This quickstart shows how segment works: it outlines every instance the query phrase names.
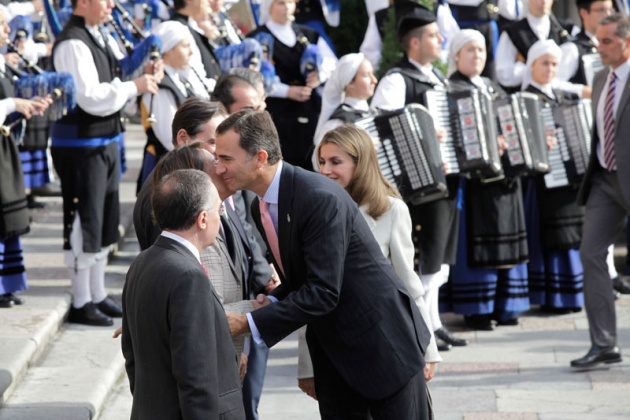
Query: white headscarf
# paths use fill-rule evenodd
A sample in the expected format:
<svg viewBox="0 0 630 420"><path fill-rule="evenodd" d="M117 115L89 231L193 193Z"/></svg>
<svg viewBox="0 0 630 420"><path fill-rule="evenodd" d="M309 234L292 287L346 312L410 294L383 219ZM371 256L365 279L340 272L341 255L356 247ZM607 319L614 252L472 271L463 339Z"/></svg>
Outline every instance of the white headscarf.
<svg viewBox="0 0 630 420"><path fill-rule="evenodd" d="M259 26L261 26L267 23L270 19L270 8L275 0L262 0L261 3L259 11Z"/></svg>
<svg viewBox="0 0 630 420"><path fill-rule="evenodd" d="M485 46L485 38L479 31L471 29L462 29L453 36L449 48L449 55L447 77L450 77L453 73L457 71L457 65L455 58L457 54L464 46L470 42L475 41L480 44Z"/></svg>
<svg viewBox="0 0 630 420"><path fill-rule="evenodd" d="M560 61L562 57L562 50L554 41L550 39L540 40L535 43L529 48L525 71L523 75L523 81L521 87L522 90L526 88L532 81L532 73L531 69L534 62L545 55L553 55Z"/></svg>
<svg viewBox="0 0 630 420"><path fill-rule="evenodd" d="M344 56L339 59L336 67L327 81L323 91L321 111L315 133L314 139L317 144L324 134L321 131L323 126L330 118L333 113L343 102L345 98L345 88L354 78L359 68L365 59L364 53L352 53Z"/></svg>
<svg viewBox="0 0 630 420"><path fill-rule="evenodd" d="M157 26L152 32L162 40L162 54L172 49L182 41L186 39L192 39L189 29L181 23L176 21L164 21Z"/></svg>

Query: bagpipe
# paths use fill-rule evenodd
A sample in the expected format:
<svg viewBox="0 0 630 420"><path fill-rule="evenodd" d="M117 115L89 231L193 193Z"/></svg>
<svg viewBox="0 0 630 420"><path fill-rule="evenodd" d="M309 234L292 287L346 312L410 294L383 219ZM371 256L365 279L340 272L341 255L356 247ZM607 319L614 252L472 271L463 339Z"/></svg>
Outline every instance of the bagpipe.
<svg viewBox="0 0 630 420"><path fill-rule="evenodd" d="M5 63L6 67L15 75L14 82L16 97L27 99L31 99L35 97L50 97L53 101L48 110L47 117L49 121L55 121L61 118L76 106L76 91L73 78L70 74L63 72L48 72L43 70L35 63L28 60L21 52L14 42L20 42L30 38L33 32L33 24L27 16L16 16L9 24L12 36L6 40L8 50L17 54L24 64L26 72ZM25 116L19 116L6 125L0 126L0 132L4 137L9 137L13 129L23 122Z"/></svg>

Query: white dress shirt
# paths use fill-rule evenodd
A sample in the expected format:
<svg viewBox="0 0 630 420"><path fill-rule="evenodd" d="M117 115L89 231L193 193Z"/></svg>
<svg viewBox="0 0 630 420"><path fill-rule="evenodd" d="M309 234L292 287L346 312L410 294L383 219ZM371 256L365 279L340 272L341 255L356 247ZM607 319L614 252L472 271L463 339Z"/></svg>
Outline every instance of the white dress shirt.
<svg viewBox="0 0 630 420"><path fill-rule="evenodd" d="M192 243L178 235L171 232L166 231L162 231L161 236L171 239L179 243L187 248L195 257L201 265L200 255L199 251Z"/></svg>
<svg viewBox="0 0 630 420"><path fill-rule="evenodd" d="M16 106L15 102L13 98L7 98L0 100L0 125L5 121L7 116L12 113L16 111ZM3 55L0 55L0 71L5 72L6 70L5 63L5 59Z"/></svg>
<svg viewBox="0 0 630 420"><path fill-rule="evenodd" d="M129 100L137 96L138 92L135 83L131 81L122 82L117 76L110 82L100 83L97 69L90 50L84 42L76 39L62 41L57 47L53 59L56 71L70 73L74 80L76 88L76 101L79 106L88 113L96 116L105 117L121 110ZM108 46L119 61L123 56L113 38L109 34L107 38ZM99 43L103 43L103 39L97 26L85 26Z"/></svg>
<svg viewBox="0 0 630 420"><path fill-rule="evenodd" d="M602 167L606 168L603 151L604 143L604 109L610 80L609 76L606 81L597 104L596 113L597 135L598 133L599 140L596 151L599 162ZM624 89L627 89L628 77L630 74L630 59L614 70L617 80L616 79L615 93L613 105L613 115L616 122L617 119L617 112L620 100Z"/></svg>

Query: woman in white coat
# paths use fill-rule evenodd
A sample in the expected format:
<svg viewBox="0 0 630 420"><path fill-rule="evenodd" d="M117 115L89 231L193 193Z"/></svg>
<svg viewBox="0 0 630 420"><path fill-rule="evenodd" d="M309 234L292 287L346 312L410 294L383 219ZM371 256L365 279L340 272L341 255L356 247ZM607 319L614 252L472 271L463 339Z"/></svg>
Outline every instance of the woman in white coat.
<svg viewBox="0 0 630 420"><path fill-rule="evenodd" d="M390 261L398 276L402 279L421 313L429 329L433 331L426 309L423 297L424 291L420 278L414 269L414 248L411 237L412 226L409 211L395 187L386 180L380 171L373 142L367 132L352 125L343 125L325 134L316 152L320 166L320 173L335 181L349 193L360 209L383 253ZM300 388L309 395L315 398L313 375L307 348L305 342L300 344L300 350L298 370L298 380ZM428 383L433 376L436 363L442 360L438 353L434 334L424 356L426 362L425 371L425 378ZM304 338L302 333L300 339Z"/></svg>

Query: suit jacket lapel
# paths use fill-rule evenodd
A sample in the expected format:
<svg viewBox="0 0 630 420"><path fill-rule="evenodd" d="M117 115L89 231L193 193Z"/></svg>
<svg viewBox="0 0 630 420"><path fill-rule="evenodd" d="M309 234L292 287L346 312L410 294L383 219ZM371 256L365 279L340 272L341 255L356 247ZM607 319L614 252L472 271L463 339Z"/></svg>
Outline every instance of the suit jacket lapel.
<svg viewBox="0 0 630 420"><path fill-rule="evenodd" d="M285 161L283 164L283 169L281 175L279 189L278 216L278 236L280 256L285 273L285 277L290 278L291 244L292 231L293 227L293 185L295 168Z"/></svg>
<svg viewBox="0 0 630 420"><path fill-rule="evenodd" d="M240 279L241 276L231 257L226 243L221 234L218 234L216 240L219 249L222 254L221 257L227 260L231 271L236 279Z"/></svg>
<svg viewBox="0 0 630 420"><path fill-rule="evenodd" d="M623 115L623 113L625 106L627 106L628 102L630 98L630 86L629 81L627 78L622 85L620 82L619 87L623 87L622 95L617 109L616 115ZM629 77L630 79L630 74ZM618 126L617 124L616 127Z"/></svg>

